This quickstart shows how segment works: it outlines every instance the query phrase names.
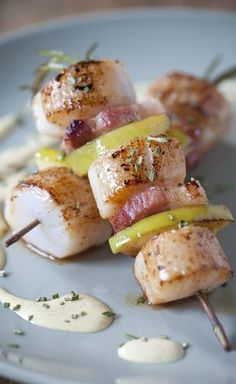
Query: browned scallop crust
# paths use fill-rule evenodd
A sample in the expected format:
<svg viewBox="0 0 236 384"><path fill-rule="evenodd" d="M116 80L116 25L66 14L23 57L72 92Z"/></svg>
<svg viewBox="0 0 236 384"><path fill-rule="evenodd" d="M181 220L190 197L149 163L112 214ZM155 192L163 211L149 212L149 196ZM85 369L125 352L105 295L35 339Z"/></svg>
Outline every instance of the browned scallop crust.
<svg viewBox="0 0 236 384"><path fill-rule="evenodd" d="M156 97L160 99L167 111L174 119L176 118L185 124L187 124L189 129L196 127L200 128L204 132L210 129L212 136L208 138L208 133L206 138L204 137L202 148L203 152L207 150L209 146L215 142L221 134L225 132L229 126L230 114L230 109L229 104L221 93L217 89L214 85L206 81L184 73L177 72L173 72L156 80L150 88L149 93L152 97Z"/></svg>
<svg viewBox="0 0 236 384"><path fill-rule="evenodd" d="M63 127L67 125L72 121L78 119L87 119L95 115L101 110L101 106L105 106L109 104L113 96L112 93L112 82L114 78L116 70L123 68L122 64L117 61L102 61L82 61L70 66L56 76L54 80L50 81L42 91L42 104L46 116L49 121ZM122 102L123 105L129 104L130 100L128 96L124 96Z"/></svg>
<svg viewBox="0 0 236 384"><path fill-rule="evenodd" d="M229 280L232 276L232 271L227 258L215 235L208 228L190 225L182 229L167 231L159 235L154 237L142 248L137 257L135 262L134 271L135 276L147 296L150 303L157 304L171 301L194 295L199 290L211 290L221 285Z"/></svg>
<svg viewBox="0 0 236 384"><path fill-rule="evenodd" d="M78 229L80 225L84 225L85 218L87 224L101 221L91 189L88 180L85 178L80 178L74 175L71 171L66 168L60 168L56 167L41 171L35 174L29 175L17 188L24 188L35 187L47 191L54 201L57 204L61 207L62 215L69 225L76 225Z"/></svg>

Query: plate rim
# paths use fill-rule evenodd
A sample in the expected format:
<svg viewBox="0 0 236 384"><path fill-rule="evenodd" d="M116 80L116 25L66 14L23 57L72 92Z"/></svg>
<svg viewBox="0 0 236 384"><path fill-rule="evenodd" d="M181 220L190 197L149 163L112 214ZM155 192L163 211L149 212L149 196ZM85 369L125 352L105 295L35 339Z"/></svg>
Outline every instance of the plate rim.
<svg viewBox="0 0 236 384"><path fill-rule="evenodd" d="M236 18L236 10L213 9L201 7L197 8L194 8L186 6L173 7L159 6L146 6L142 7L115 8L110 10L88 11L81 14L58 17L44 21L35 22L26 26L17 27L5 32L0 33L0 46L25 37L29 34L38 34L42 29L46 32L70 25L82 24L99 21L104 21L114 19L134 19L145 16L153 18L160 16L184 17L189 16L209 18L224 17L232 20Z"/></svg>
<svg viewBox="0 0 236 384"><path fill-rule="evenodd" d="M111 10L91 11L80 14L74 16L70 15L63 17L59 17L45 21L32 24L14 29L0 34L0 50L3 45L22 39L30 35L36 35L43 31L48 33L53 30L76 25L113 20L135 19L145 17L156 18L157 16L164 17L182 18L191 17L199 17L209 19L224 18L235 21L236 17L236 10L213 9L200 7L198 8L186 7L147 6L143 7L116 8ZM51 384L89 384L89 382L79 381L77 379L55 376L49 373L43 372L19 365L9 361L0 360L0 373L2 377L26 384L40 384L44 383Z"/></svg>

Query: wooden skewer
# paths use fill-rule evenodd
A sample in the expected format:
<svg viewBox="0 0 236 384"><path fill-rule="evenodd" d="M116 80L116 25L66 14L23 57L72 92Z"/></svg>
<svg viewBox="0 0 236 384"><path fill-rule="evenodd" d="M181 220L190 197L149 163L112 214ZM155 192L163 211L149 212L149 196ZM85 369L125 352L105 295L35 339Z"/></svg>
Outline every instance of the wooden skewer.
<svg viewBox="0 0 236 384"><path fill-rule="evenodd" d="M224 349L225 351L229 352L232 348L229 340L222 325L219 320L216 314L214 309L208 299L207 295L202 291L198 291L197 296L198 299L200 303L207 315L211 323L214 332L220 343Z"/></svg>
<svg viewBox="0 0 236 384"><path fill-rule="evenodd" d="M40 224L40 221L37 219L36 219L26 226L12 235L10 238L8 238L4 244L5 247L8 247L16 242L21 239L24 235L30 231L38 225Z"/></svg>

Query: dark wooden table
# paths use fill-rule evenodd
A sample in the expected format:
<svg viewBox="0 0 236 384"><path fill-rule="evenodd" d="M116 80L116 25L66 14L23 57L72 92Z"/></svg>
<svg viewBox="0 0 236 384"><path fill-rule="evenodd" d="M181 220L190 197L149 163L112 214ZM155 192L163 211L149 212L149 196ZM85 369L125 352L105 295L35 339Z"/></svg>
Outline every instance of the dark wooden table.
<svg viewBox="0 0 236 384"><path fill-rule="evenodd" d="M147 6L169 6L179 7L208 8L213 9L236 10L236 0L154 0L95 0L91 1L73 0L0 0L0 33L4 33L17 28L43 21L78 14L87 13L85 12L107 10L117 8L123 8ZM16 384L16 383L0 377L0 384Z"/></svg>

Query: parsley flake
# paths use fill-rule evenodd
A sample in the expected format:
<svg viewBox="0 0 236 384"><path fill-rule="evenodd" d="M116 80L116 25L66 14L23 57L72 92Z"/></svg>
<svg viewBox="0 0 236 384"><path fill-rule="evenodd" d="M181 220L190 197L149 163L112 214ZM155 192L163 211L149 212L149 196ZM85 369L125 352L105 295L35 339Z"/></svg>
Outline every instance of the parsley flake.
<svg viewBox="0 0 236 384"><path fill-rule="evenodd" d="M52 299L58 299L59 298L59 294L57 293L56 293L52 295Z"/></svg>
<svg viewBox="0 0 236 384"><path fill-rule="evenodd" d="M5 308L10 308L10 303L9 302L5 302L3 303L4 307Z"/></svg>
<svg viewBox="0 0 236 384"><path fill-rule="evenodd" d="M30 315L28 318L29 323L34 317L34 315Z"/></svg>
<svg viewBox="0 0 236 384"><path fill-rule="evenodd" d="M18 304L17 305L13 307L14 312L15 311L17 311L22 307L20 306L22 305Z"/></svg>
<svg viewBox="0 0 236 384"><path fill-rule="evenodd" d="M189 225L190 224L186 221L182 220L181 219L178 225L178 228L183 228Z"/></svg>
<svg viewBox="0 0 236 384"><path fill-rule="evenodd" d="M136 301L136 305L139 305L145 303L146 300L145 299L144 295L141 295L137 297Z"/></svg>
<svg viewBox="0 0 236 384"><path fill-rule="evenodd" d="M110 311L106 311L102 313L103 315L110 318L111 317L115 317L116 315L114 312Z"/></svg>

